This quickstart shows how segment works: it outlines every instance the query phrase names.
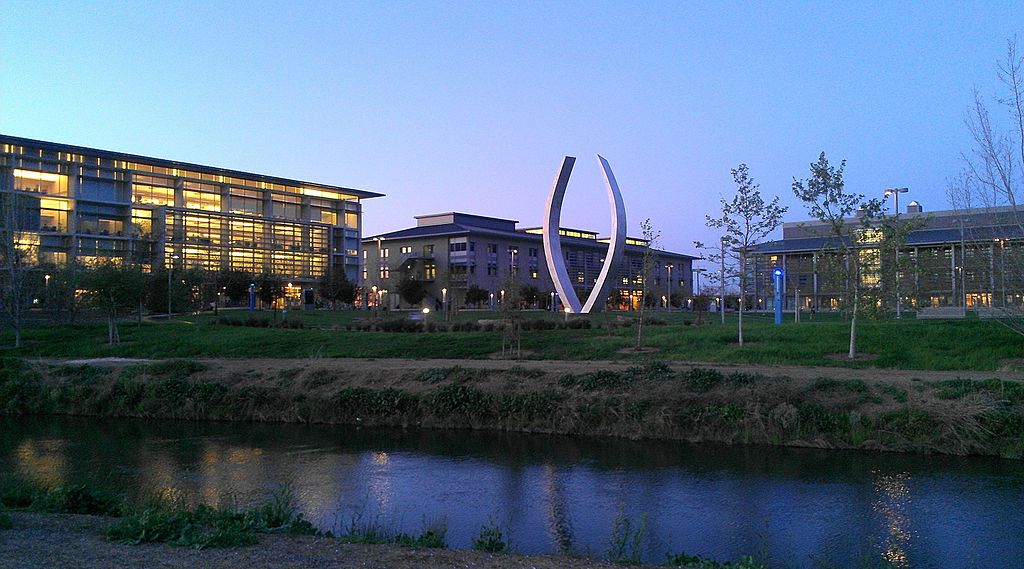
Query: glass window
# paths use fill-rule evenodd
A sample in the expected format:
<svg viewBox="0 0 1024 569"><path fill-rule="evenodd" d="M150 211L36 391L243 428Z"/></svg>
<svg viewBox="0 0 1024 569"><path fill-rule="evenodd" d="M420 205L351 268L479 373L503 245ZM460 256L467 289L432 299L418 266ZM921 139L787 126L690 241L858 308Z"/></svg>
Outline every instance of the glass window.
<svg viewBox="0 0 1024 569"><path fill-rule="evenodd" d="M183 194L186 208L213 211L220 211L221 198L220 194L186 190Z"/></svg>
<svg viewBox="0 0 1024 569"><path fill-rule="evenodd" d="M66 196L68 192L67 187L67 176L60 174L19 169L14 169L15 189L21 191L26 191L51 195Z"/></svg>

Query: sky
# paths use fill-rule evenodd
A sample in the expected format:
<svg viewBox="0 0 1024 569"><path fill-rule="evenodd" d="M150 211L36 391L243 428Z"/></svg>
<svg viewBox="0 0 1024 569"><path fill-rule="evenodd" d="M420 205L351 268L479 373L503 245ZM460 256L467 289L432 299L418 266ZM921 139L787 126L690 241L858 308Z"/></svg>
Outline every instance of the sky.
<svg viewBox="0 0 1024 569"><path fill-rule="evenodd" d="M845 158L847 189L876 198L888 187L908 187L900 206L917 199L928 212L948 208L947 181L956 175L971 144L964 120L976 88L986 99L997 95L996 65L1015 33L1024 42L1024 3L1018 2L459 2L50 2L3 0L0 13L0 133L170 159L385 193L386 197L364 201L364 236L411 227L417 214L459 211L518 220L522 226L540 226L550 186L565 154L578 157L564 203L561 225L608 233L611 219L596 153L608 158L623 194L630 234L639 236L641 221L651 219L661 248L694 255L694 241L717 242L718 234L706 227L704 216L720 214L720 201L736 192L729 170L745 162L765 197L780 196L790 222L808 218L791 189L793 178L804 178L822 150L834 164Z"/></svg>

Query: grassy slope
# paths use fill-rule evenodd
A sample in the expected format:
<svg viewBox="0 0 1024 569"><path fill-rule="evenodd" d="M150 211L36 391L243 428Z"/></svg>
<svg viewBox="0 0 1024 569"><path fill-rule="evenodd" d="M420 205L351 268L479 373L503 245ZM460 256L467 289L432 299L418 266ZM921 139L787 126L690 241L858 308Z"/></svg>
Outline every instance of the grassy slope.
<svg viewBox="0 0 1024 569"><path fill-rule="evenodd" d="M819 316L819 321L773 326L765 315L752 316L746 326L747 346L735 346L735 323L694 326L683 325L689 315L656 313L656 317L668 319L668 326L647 326L644 344L659 351L641 356L667 360L943 370L995 370L1024 355L1024 338L994 323L975 320L951 321L864 321L859 324L859 350L874 355L874 359L852 362L833 357L846 351L849 325L833 317ZM121 324L122 345L107 347L105 325L93 324L65 327L42 325L25 330L25 348L7 352L11 355L39 357L276 357L287 358L324 357L485 358L501 349L501 332L466 332L413 334L345 331L354 318L367 318L367 312L292 312L288 318L301 319L307 328L297 330L235 327L214 324L212 316L204 316L198 329L187 321ZM595 329L531 331L522 334L522 347L528 358L588 360L640 359L639 355L619 352L633 345L635 328L606 329L606 324L617 316L591 315ZM462 313L460 319L493 318L494 313ZM525 318L552 318L551 314L527 312ZM9 333L0 334L0 344L11 342Z"/></svg>

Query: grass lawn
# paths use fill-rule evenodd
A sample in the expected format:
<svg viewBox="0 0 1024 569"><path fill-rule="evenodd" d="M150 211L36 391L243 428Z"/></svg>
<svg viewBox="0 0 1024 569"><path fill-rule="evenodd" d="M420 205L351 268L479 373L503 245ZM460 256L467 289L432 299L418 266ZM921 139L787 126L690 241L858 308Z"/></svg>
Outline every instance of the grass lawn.
<svg viewBox="0 0 1024 569"><path fill-rule="evenodd" d="M655 359L734 363L750 363L944 370L995 370L1008 365L1021 367L1024 354L1024 338L995 323L973 319L953 321L907 319L859 322L859 351L870 355L866 359L850 362L835 356L846 352L850 326L835 315L818 315L816 320L774 326L768 313L745 316L745 346L736 346L735 316L730 314L724 327L713 314L710 324L700 326L684 325L693 314L654 312L653 316L669 323L661 326L645 326L644 345L657 351L640 354L622 352L634 345L636 328L608 328L619 316L634 317L635 313L588 314L595 329L526 331L522 335L523 356L532 359L610 360ZM38 357L121 357L166 358L170 357L289 358L332 357L397 358L486 358L501 350L501 332L396 333L345 331L355 320L373 318L372 313L361 311L292 311L287 317L303 321L304 329L280 329L227 326L215 323L216 317L204 314L197 327L191 320L177 319L170 322L123 322L120 326L122 344L107 346L105 323L72 326L38 325L24 330L25 347L5 350L7 355ZM455 319L499 319L495 312L462 311ZM565 318L556 314L526 311L523 318ZM12 343L12 335L7 330L0 334L0 345ZM247 318L248 311L221 312L235 318ZM256 316L271 318L269 311Z"/></svg>

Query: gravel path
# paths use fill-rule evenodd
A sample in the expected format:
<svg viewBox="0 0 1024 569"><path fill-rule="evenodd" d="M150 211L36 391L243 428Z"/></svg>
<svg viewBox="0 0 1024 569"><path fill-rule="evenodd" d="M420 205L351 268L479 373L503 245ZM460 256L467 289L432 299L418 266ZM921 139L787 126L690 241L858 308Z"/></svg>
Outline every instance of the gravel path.
<svg viewBox="0 0 1024 569"><path fill-rule="evenodd" d="M102 537L102 528L113 521L109 518L91 516L10 512L13 523L12 529L0 530L0 569L53 568L108 568L112 569L163 568L261 569L280 568L370 568L383 569L450 568L497 569L525 568L610 569L622 567L605 562L557 556L530 556L514 554L490 554L476 551L421 549L376 545L372 546L340 544L336 539L305 536L261 535L259 544L243 548L196 550L159 544L125 545L111 542Z"/></svg>

